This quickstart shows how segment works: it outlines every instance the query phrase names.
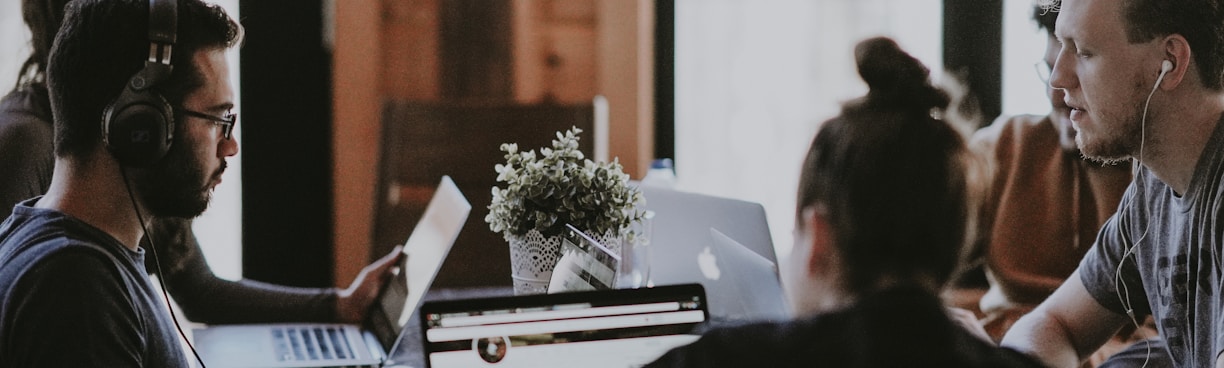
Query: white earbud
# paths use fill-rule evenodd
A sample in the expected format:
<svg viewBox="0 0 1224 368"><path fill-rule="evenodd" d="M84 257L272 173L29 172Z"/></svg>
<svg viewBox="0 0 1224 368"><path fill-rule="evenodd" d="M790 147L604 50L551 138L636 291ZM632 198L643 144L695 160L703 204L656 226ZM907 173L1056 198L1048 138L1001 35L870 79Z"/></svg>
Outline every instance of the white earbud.
<svg viewBox="0 0 1224 368"><path fill-rule="evenodd" d="M1148 101L1150 101L1151 93L1154 93L1159 86L1166 74L1173 69L1174 65L1171 61L1166 59L1162 61L1160 73L1155 83L1152 88L1152 92L1148 95ZM1146 102L1145 104L1145 113L1146 111Z"/></svg>
<svg viewBox="0 0 1224 368"><path fill-rule="evenodd" d="M1160 74L1159 74L1158 78L1152 88L1152 93L1154 93L1162 81L1164 77L1168 72L1172 70L1174 66L1172 62L1166 59L1162 61ZM1148 98L1150 102L1151 95L1149 93Z"/></svg>

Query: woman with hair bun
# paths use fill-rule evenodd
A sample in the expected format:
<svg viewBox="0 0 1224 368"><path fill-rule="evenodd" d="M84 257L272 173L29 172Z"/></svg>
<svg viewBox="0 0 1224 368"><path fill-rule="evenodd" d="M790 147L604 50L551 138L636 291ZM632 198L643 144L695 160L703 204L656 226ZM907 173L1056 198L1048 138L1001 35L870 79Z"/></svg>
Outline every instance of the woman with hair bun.
<svg viewBox="0 0 1224 368"><path fill-rule="evenodd" d="M999 348L955 324L937 295L957 267L969 228L970 188L967 171L970 157L961 134L940 118L950 99L946 93L930 84L928 69L888 38L873 38L860 42L854 50L859 73L870 89L867 95L844 104L841 114L823 123L810 147L801 171L797 197L795 245L782 275L795 320L778 323L760 323L710 330L697 342L668 352L649 367L729 367L752 366L782 367L817 366L844 367L1027 367L1040 365L1016 351Z"/></svg>

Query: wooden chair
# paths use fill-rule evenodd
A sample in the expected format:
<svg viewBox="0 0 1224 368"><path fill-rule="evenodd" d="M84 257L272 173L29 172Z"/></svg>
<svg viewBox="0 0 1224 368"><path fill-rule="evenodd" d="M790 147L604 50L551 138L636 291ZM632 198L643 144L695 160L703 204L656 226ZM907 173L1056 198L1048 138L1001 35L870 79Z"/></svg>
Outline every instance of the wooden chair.
<svg viewBox="0 0 1224 368"><path fill-rule="evenodd" d="M520 151L550 147L556 133L575 126L583 130L581 149L588 157L592 157L594 128L593 105L440 104L400 101L385 103L382 117L383 137L379 179L375 208L373 257L384 254L394 245L404 242L426 206L440 177L449 174L474 207L470 216L434 283L435 287L511 286L508 244L500 234L492 232L485 221L491 199L491 188L497 184L494 165L505 162L500 146L504 143L517 143Z"/></svg>

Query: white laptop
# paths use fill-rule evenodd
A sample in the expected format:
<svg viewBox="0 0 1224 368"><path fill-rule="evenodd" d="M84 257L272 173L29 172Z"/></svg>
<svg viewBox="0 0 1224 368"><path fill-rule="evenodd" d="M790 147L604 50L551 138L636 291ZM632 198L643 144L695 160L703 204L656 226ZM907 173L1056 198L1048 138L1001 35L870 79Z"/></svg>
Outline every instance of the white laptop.
<svg viewBox="0 0 1224 368"><path fill-rule="evenodd" d="M764 207L757 203L651 186L639 186L645 200L644 209L654 213L651 235L652 260L666 262L676 256L687 254L696 243L704 244L708 239L708 228L714 228L734 239L771 262L777 262ZM652 268L652 273L671 280L668 268ZM674 244L688 244L681 247Z"/></svg>
<svg viewBox="0 0 1224 368"><path fill-rule="evenodd" d="M194 343L207 367L307 367L386 366L404 332L404 326L419 304L457 237L471 210L471 206L449 177L444 175L435 193L404 247L399 273L390 280L372 307L364 327L350 324L326 324L314 323L219 325L193 330Z"/></svg>
<svg viewBox="0 0 1224 368"><path fill-rule="evenodd" d="M757 203L647 186L642 186L646 210L654 212L650 233L650 284L659 285L690 283L700 283L705 287L710 305L711 322L714 326L762 320L786 320L790 316L778 275L776 257L763 206Z"/></svg>
<svg viewBox="0 0 1224 368"><path fill-rule="evenodd" d="M433 368L483 367L487 366L541 368L555 367L610 368L640 367L654 360L672 348L691 343L699 338L696 330L707 318L704 292L698 283L650 288L605 290L427 302L421 307L422 349L427 366Z"/></svg>
<svg viewBox="0 0 1224 368"><path fill-rule="evenodd" d="M781 285L776 264L766 259L714 228L709 229L711 245L703 249L696 261L701 279L709 294L711 315L714 323L734 323L764 320L780 321L790 318L789 305L786 301L784 291Z"/></svg>

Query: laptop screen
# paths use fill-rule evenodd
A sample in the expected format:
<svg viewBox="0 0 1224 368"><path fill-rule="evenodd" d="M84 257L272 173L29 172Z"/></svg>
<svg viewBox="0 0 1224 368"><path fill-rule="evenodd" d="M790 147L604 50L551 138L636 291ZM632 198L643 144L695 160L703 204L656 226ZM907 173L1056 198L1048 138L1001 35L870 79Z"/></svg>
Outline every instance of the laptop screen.
<svg viewBox="0 0 1224 368"><path fill-rule="evenodd" d="M391 351L403 329L403 325L398 323L399 316L405 312L406 302L409 298L408 281L406 277L406 258L401 258L398 271L385 285L377 301L371 306L371 310L368 314L368 320L365 327L375 335L385 352Z"/></svg>
<svg viewBox="0 0 1224 368"><path fill-rule="evenodd" d="M443 176L425 211L404 245L397 273L386 283L377 300L371 307L365 327L373 333L382 346L384 352L390 352L397 343L403 329L432 282L458 236L471 210L471 206L450 177Z"/></svg>
<svg viewBox="0 0 1224 368"><path fill-rule="evenodd" d="M495 365L510 367L637 367L654 360L672 348L694 342L699 336L693 331L708 317L704 289L698 283L651 288L602 290L567 293L429 302L422 306L420 315L425 359L429 367L441 368Z"/></svg>

